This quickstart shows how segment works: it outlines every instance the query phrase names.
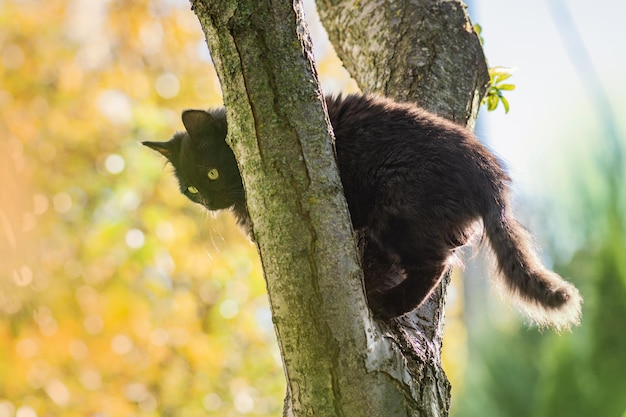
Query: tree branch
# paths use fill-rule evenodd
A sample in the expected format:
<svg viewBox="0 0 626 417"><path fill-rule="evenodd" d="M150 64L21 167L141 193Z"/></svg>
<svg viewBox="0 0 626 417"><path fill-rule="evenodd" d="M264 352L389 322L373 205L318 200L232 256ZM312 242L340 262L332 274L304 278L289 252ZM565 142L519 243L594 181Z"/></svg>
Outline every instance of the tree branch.
<svg viewBox="0 0 626 417"><path fill-rule="evenodd" d="M365 1L343 0L317 0L319 14L339 57L361 88L395 98L400 101L414 101L424 108L462 124L472 126L489 79L485 58L478 38L467 15L464 4L458 0L371 0Z"/></svg>

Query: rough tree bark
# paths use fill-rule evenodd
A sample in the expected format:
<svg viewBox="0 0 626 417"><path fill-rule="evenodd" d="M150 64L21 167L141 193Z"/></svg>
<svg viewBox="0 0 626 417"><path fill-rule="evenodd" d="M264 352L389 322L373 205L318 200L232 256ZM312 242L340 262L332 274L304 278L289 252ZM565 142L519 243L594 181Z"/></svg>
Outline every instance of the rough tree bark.
<svg viewBox="0 0 626 417"><path fill-rule="evenodd" d="M296 416L446 416L449 403L448 386L424 384L428 380L446 380L440 367L430 365L439 362L439 351L426 346L441 330L438 325L431 328L435 333L404 331L397 323L390 328L373 321L366 305L358 256L334 158L334 152L311 54L311 45L302 14L301 1L243 0L190 0L201 23L222 85L229 126L229 140L240 164L255 238L262 261L288 387L285 414ZM442 315L442 305L435 303L433 309L438 317ZM406 323L419 327L419 321Z"/></svg>
<svg viewBox="0 0 626 417"><path fill-rule="evenodd" d="M464 3L459 0L316 0L320 16L339 57L362 89L372 92L378 92L401 101L412 101L431 111L472 128L489 79L485 57L477 35L474 31L466 12Z"/></svg>

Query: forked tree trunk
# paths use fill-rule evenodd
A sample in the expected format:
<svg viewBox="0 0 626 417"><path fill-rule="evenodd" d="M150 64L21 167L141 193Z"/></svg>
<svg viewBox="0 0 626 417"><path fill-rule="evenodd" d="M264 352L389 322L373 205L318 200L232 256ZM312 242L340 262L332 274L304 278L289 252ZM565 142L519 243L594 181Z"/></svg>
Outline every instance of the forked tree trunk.
<svg viewBox="0 0 626 417"><path fill-rule="evenodd" d="M449 387L440 367L439 352L443 304L436 300L430 303L425 318L419 313L404 323L410 326L406 330L396 322L386 326L373 320L366 305L357 251L339 178L315 69L311 59L311 45L302 14L301 1L243 0L191 0L193 7L202 25L222 85L229 124L229 139L240 165L255 236L263 266L288 387L285 414L296 416L445 416L449 406Z"/></svg>

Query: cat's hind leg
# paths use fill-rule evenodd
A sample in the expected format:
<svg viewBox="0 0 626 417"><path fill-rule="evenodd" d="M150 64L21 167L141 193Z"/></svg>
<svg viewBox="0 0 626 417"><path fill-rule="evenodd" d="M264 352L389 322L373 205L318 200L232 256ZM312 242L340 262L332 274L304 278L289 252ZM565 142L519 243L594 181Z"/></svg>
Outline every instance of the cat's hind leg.
<svg viewBox="0 0 626 417"><path fill-rule="evenodd" d="M405 279L395 286L383 292L378 292L370 295L370 307L377 316L387 319L397 317L407 313L419 307L431 294L440 282L447 268L447 260L438 253L433 252L430 248L416 251L410 259L401 258L399 262L405 273Z"/></svg>
<svg viewBox="0 0 626 417"><path fill-rule="evenodd" d="M449 264L449 260L457 244L448 241L441 236L438 229L434 227L435 233L428 232L438 220L432 218L428 218L430 229L423 224L418 219L424 220L425 216L399 216L397 212L393 213L379 211L382 215L378 218L378 222L370 225L369 236L383 250L387 253L394 264L404 272L405 279L391 288L369 294L370 307L374 313L380 317L387 318L397 317L415 309L425 301L440 282ZM457 240L463 240L464 236L459 236Z"/></svg>

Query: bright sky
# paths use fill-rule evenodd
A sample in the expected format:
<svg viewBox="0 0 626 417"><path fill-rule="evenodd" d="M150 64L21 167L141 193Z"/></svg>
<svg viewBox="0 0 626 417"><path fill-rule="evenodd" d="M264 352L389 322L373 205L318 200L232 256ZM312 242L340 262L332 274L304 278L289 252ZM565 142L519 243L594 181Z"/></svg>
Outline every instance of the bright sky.
<svg viewBox="0 0 626 417"><path fill-rule="evenodd" d="M530 189L541 188L543 181L539 171L547 165L559 162L560 158L568 158L568 149L585 147L602 140L600 122L579 74L569 57L550 10L549 3L561 3L568 7L594 67L600 78L619 121L620 107L626 105L624 98L626 87L623 76L626 63L626 49L623 45L626 35L626 3L612 0L527 0L522 2L510 0L473 0L470 11L474 21L483 25L484 48L491 66L499 65L518 68L511 80L516 84L516 90L508 95L512 110L507 116L501 111L480 113L484 123L479 135L486 138L494 149L507 161L520 187ZM580 131L589 133L588 137L581 137ZM626 131L623 119L621 132Z"/></svg>

